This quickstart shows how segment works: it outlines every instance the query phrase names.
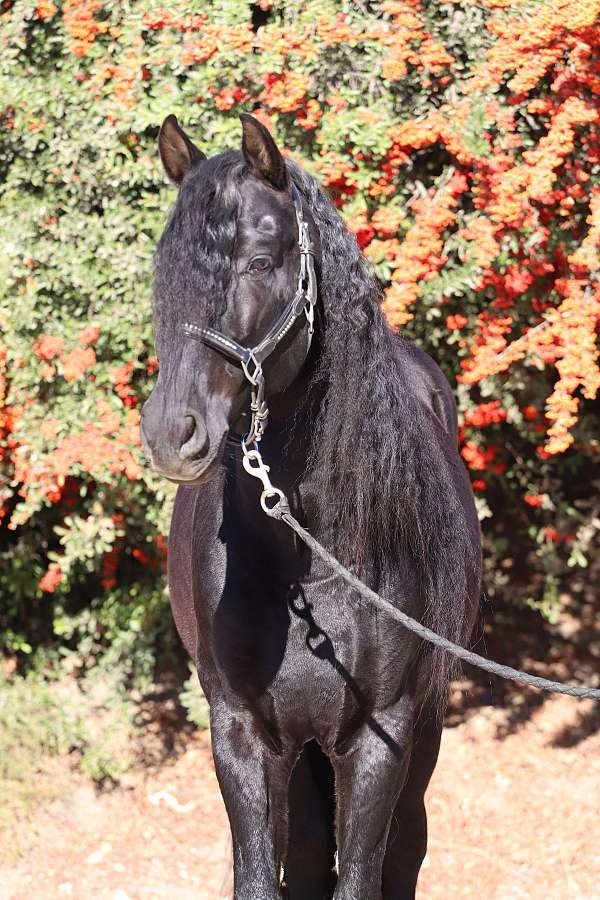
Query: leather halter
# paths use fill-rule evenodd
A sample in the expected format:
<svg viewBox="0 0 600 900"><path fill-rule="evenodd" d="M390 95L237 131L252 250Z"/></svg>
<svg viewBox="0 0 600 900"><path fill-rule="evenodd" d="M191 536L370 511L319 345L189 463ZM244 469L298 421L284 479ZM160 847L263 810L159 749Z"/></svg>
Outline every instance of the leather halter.
<svg viewBox="0 0 600 900"><path fill-rule="evenodd" d="M268 409L265 399L265 382L262 365L304 312L308 325L308 340L307 353L310 346L314 329L314 309L317 298L317 290L314 263L315 252L310 236L308 226L303 217L301 197L296 187L292 182L291 193L298 226L298 244L300 251L300 269L296 294L259 343L252 347L244 346L231 337L211 328L206 328L188 323L182 325L185 334L216 350L232 361L240 365L252 389L250 430L242 442L243 447L258 443L266 427L268 419Z"/></svg>

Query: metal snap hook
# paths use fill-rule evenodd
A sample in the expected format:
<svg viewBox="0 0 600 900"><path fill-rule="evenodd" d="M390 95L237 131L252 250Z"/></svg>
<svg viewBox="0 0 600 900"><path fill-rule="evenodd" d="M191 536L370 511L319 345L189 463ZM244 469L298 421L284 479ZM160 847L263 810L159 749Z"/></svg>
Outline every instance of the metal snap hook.
<svg viewBox="0 0 600 900"><path fill-rule="evenodd" d="M261 506L264 512L268 515L275 518L281 518L284 513L290 509L285 494L279 488L271 487L270 489L266 489L262 492L260 500ZM277 498L275 503L271 506L268 505L268 501L274 498Z"/></svg>
<svg viewBox="0 0 600 900"><path fill-rule="evenodd" d="M247 451L244 442L243 449L244 454L243 459L243 465L246 471L254 477L258 478L261 482L265 491L274 490L269 477L269 466L265 465L261 455L257 449Z"/></svg>

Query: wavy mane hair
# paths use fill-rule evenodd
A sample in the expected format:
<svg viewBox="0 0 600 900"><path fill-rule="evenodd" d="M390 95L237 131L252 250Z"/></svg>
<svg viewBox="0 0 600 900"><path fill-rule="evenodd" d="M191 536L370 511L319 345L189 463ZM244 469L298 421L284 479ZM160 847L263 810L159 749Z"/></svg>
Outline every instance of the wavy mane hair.
<svg viewBox="0 0 600 900"><path fill-rule="evenodd" d="M296 164L288 161L289 172L310 208L321 239L321 264L319 301L322 306L321 354L315 379L326 397L319 412L309 467L312 478L317 485L316 496L323 498L321 513L336 546L328 548L353 571L365 574L371 566L383 573L400 553L408 553L416 564L425 611L424 623L441 635L460 643L467 638L473 620L469 594L478 565L466 513L446 451L448 441L435 417L420 404L410 383L410 344L392 334L381 310L382 292L354 238L314 178ZM431 688L444 690L454 666L453 659L442 651L431 648Z"/></svg>
<svg viewBox="0 0 600 900"><path fill-rule="evenodd" d="M355 240L314 178L290 159L287 170L310 209L320 234L322 253L319 283L319 357L312 385L324 399L316 415L315 436L306 468L319 498L323 498L320 514L334 545L328 548L356 574L378 573L380 586L398 558L412 557L418 575L421 606L425 608L424 623L443 636L461 643L470 630L469 580L478 567L466 515L446 449L448 441L436 419L418 401L410 384L409 345L391 333L381 310L382 293ZM206 161L187 178L156 251L155 308L156 323L175 334L174 323L181 320L183 309L196 323L217 326L227 290L239 203L238 183L248 172L241 152L228 151ZM442 651L428 649L432 688L443 691L452 669L452 659Z"/></svg>

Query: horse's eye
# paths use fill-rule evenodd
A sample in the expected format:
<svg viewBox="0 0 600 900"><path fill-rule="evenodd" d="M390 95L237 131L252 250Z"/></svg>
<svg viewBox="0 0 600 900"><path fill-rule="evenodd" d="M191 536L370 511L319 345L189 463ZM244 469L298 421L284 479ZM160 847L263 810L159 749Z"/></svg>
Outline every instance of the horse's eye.
<svg viewBox="0 0 600 900"><path fill-rule="evenodd" d="M272 267L272 261L270 257L266 256L257 256L251 260L248 266L248 271L252 273L258 274L266 272Z"/></svg>

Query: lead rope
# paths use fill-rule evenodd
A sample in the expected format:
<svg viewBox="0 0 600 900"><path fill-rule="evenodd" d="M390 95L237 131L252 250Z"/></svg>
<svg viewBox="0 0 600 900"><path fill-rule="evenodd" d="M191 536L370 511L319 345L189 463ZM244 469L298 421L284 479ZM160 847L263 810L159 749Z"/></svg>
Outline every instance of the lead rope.
<svg viewBox="0 0 600 900"><path fill-rule="evenodd" d="M282 521L291 528L306 545L315 553L339 576L360 595L409 630L424 640L462 660L494 675L544 691L568 695L575 698L600 700L600 690L586 686L568 685L530 674L485 658L439 635L397 608L366 585L318 542L298 521L291 512L287 498L281 490L273 486L268 475L270 469L264 462L258 449L247 451L242 443L244 454L243 465L248 473L261 480L263 489L260 500L262 509L268 516ZM275 499L275 503L269 507L269 501Z"/></svg>

